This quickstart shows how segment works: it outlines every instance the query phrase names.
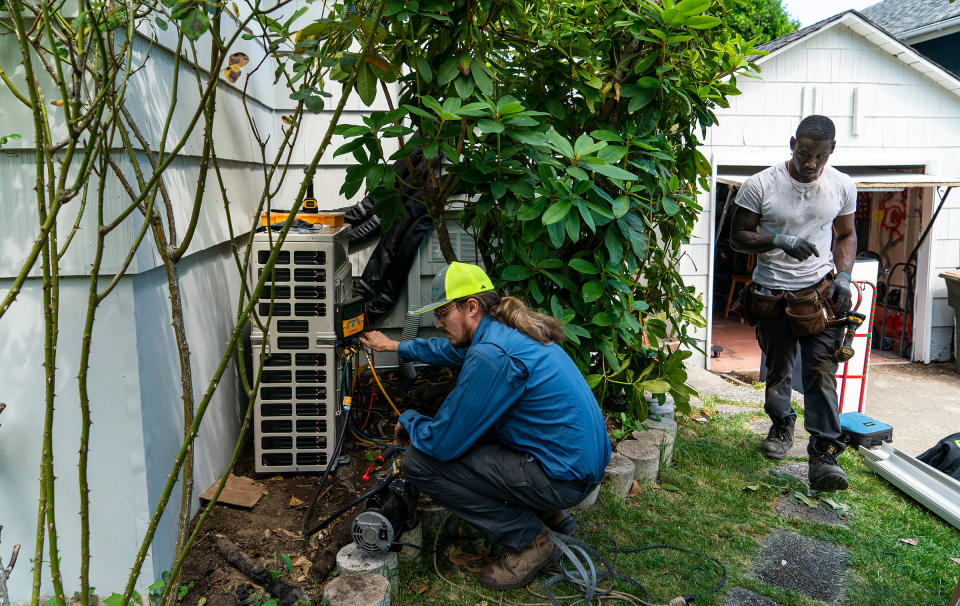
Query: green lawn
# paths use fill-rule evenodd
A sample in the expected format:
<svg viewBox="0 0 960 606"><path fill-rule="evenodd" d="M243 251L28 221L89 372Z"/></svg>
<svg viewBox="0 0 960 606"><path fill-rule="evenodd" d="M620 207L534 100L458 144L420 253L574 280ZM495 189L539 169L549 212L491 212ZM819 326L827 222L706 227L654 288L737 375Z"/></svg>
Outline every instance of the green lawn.
<svg viewBox="0 0 960 606"><path fill-rule="evenodd" d="M821 604L801 595L769 586L749 577L749 569L769 528L777 528L839 544L848 551L848 587L844 605L937 606L946 604L960 574L960 566L949 558L960 558L960 532L872 473L852 449L844 453L840 459L850 478L851 489L833 496L836 501L850 508L847 528L802 522L777 515L773 508L780 491L773 485L790 483L769 474L768 469L778 464L759 455L758 438L745 427L748 420L764 415L758 408L756 416L742 415L727 420L715 414L707 424L681 418L673 465L661 473L660 485L646 484L624 504L603 493L597 507L575 514L583 529L577 537L593 546L608 549L615 543L620 549L651 544L668 544L711 554L727 567L727 582L721 591L696 599L696 605L721 605L729 588L740 586L772 598L784 606ZM665 604L673 597L705 591L719 581L720 569L707 558L670 551L650 551L618 557L617 572L636 579L649 590L654 604ZM400 591L392 601L397 604L498 604L501 597L476 585L474 573L452 565L445 553L451 542L441 535L439 563L441 571L453 584L438 578L433 568L431 537L421 559L400 569ZM549 603L527 591L506 592L502 603ZM898 541L902 538L918 539L915 546ZM467 551L477 546L461 541L462 548ZM542 579L532 586L540 593ZM556 586L560 592L568 592L563 584ZM621 584L624 591L636 592Z"/></svg>

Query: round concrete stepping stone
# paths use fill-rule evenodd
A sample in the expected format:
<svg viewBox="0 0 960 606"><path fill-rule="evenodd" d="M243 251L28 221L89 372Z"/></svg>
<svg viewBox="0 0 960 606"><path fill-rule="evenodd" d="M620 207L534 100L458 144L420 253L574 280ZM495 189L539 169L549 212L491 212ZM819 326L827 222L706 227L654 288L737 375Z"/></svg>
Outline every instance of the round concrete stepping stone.
<svg viewBox="0 0 960 606"><path fill-rule="evenodd" d="M604 474L604 483L608 485L616 496L620 499L625 499L631 489L634 478L635 470L635 464L630 458L619 453L612 453Z"/></svg>
<svg viewBox="0 0 960 606"><path fill-rule="evenodd" d="M847 554L843 547L794 533L771 529L751 570L750 576L771 585L801 593L811 598L831 604L841 603L846 588Z"/></svg>
<svg viewBox="0 0 960 606"><path fill-rule="evenodd" d="M323 595L325 602L332 606L390 606L390 583L384 575L374 574L359 574L357 575L341 575L330 580L324 588Z"/></svg>
<svg viewBox="0 0 960 606"><path fill-rule="evenodd" d="M643 442L650 442L662 451L661 462L661 466L669 466L672 462L675 440L675 435L657 430L632 431L631 435L633 439Z"/></svg>
<svg viewBox="0 0 960 606"><path fill-rule="evenodd" d="M771 470L794 476L804 484L809 485L808 467L807 463L791 462L792 463L787 463L771 468Z"/></svg>
<svg viewBox="0 0 960 606"><path fill-rule="evenodd" d="M369 553L359 548L355 543L351 542L345 546L338 552L336 560L337 565L342 575L352 575L369 573L382 575L390 580L391 584L396 584L397 580L394 570L398 567L399 558L397 552Z"/></svg>
<svg viewBox="0 0 960 606"><path fill-rule="evenodd" d="M413 528L400 535L395 541L421 547L423 543L422 536L422 521ZM411 561L419 557L421 550L411 546L403 546L399 553L399 562L406 562Z"/></svg>
<svg viewBox="0 0 960 606"><path fill-rule="evenodd" d="M787 495L781 495L776 504L775 510L778 514L798 520L838 526L846 526L846 521L834 512L827 509L821 506L812 508L805 504L796 504L791 501Z"/></svg>
<svg viewBox="0 0 960 606"><path fill-rule="evenodd" d="M570 508L572 509L577 510L585 510L593 507L596 503L598 497L601 484L597 484L591 492L579 503Z"/></svg>
<svg viewBox="0 0 960 606"><path fill-rule="evenodd" d="M641 480L651 480L656 481L659 473L660 463L660 448L651 442L642 442L637 440L629 439L621 442L617 445L617 452L629 458L635 465L634 479Z"/></svg>
<svg viewBox="0 0 960 606"><path fill-rule="evenodd" d="M796 437L793 444L786 454L786 457L800 458L804 458L808 457L807 447L810 440L804 438Z"/></svg>

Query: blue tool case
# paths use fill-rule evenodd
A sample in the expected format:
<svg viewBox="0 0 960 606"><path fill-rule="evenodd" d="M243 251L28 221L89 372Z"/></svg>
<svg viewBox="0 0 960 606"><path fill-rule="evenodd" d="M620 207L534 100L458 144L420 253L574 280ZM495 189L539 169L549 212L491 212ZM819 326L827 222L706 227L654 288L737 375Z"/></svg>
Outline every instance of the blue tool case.
<svg viewBox="0 0 960 606"><path fill-rule="evenodd" d="M857 412L839 414L841 429L840 441L855 447L863 445L868 448L878 446L883 442L891 442L893 430L892 426Z"/></svg>

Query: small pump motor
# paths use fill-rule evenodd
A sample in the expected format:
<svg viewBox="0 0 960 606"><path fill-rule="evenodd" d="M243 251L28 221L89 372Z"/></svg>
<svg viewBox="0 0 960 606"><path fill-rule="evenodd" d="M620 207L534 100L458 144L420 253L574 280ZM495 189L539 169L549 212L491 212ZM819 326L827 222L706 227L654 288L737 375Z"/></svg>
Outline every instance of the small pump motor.
<svg viewBox="0 0 960 606"><path fill-rule="evenodd" d="M393 479L384 489L369 498L365 509L354 518L351 527L354 542L363 550L369 553L380 553L392 550L398 551L400 547L394 543L401 534L415 527L418 522L417 509L418 489L405 479Z"/></svg>

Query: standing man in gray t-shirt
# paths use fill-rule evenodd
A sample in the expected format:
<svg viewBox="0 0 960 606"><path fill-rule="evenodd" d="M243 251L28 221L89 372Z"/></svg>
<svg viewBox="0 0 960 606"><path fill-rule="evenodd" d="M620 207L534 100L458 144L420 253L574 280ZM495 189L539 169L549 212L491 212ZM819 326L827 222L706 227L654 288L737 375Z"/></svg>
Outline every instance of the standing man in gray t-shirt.
<svg viewBox="0 0 960 606"><path fill-rule="evenodd" d="M790 142L792 157L748 178L737 195L730 243L737 250L758 255L752 288L758 341L764 353L766 371L765 410L773 422L767 437L761 444L763 455L781 460L792 446L796 414L790 404L792 371L801 355L804 396L805 427L811 437L808 447L810 487L818 491L846 490L847 477L836 459L845 446L838 441L841 432L835 376L838 364L834 356L842 336L842 327L831 325L814 334L785 312L787 302L819 297L810 294L815 288L823 293L835 316L842 317L851 309L850 275L857 247L854 219L857 188L850 177L825 164L835 148L835 126L826 116L812 115L802 120Z"/></svg>

